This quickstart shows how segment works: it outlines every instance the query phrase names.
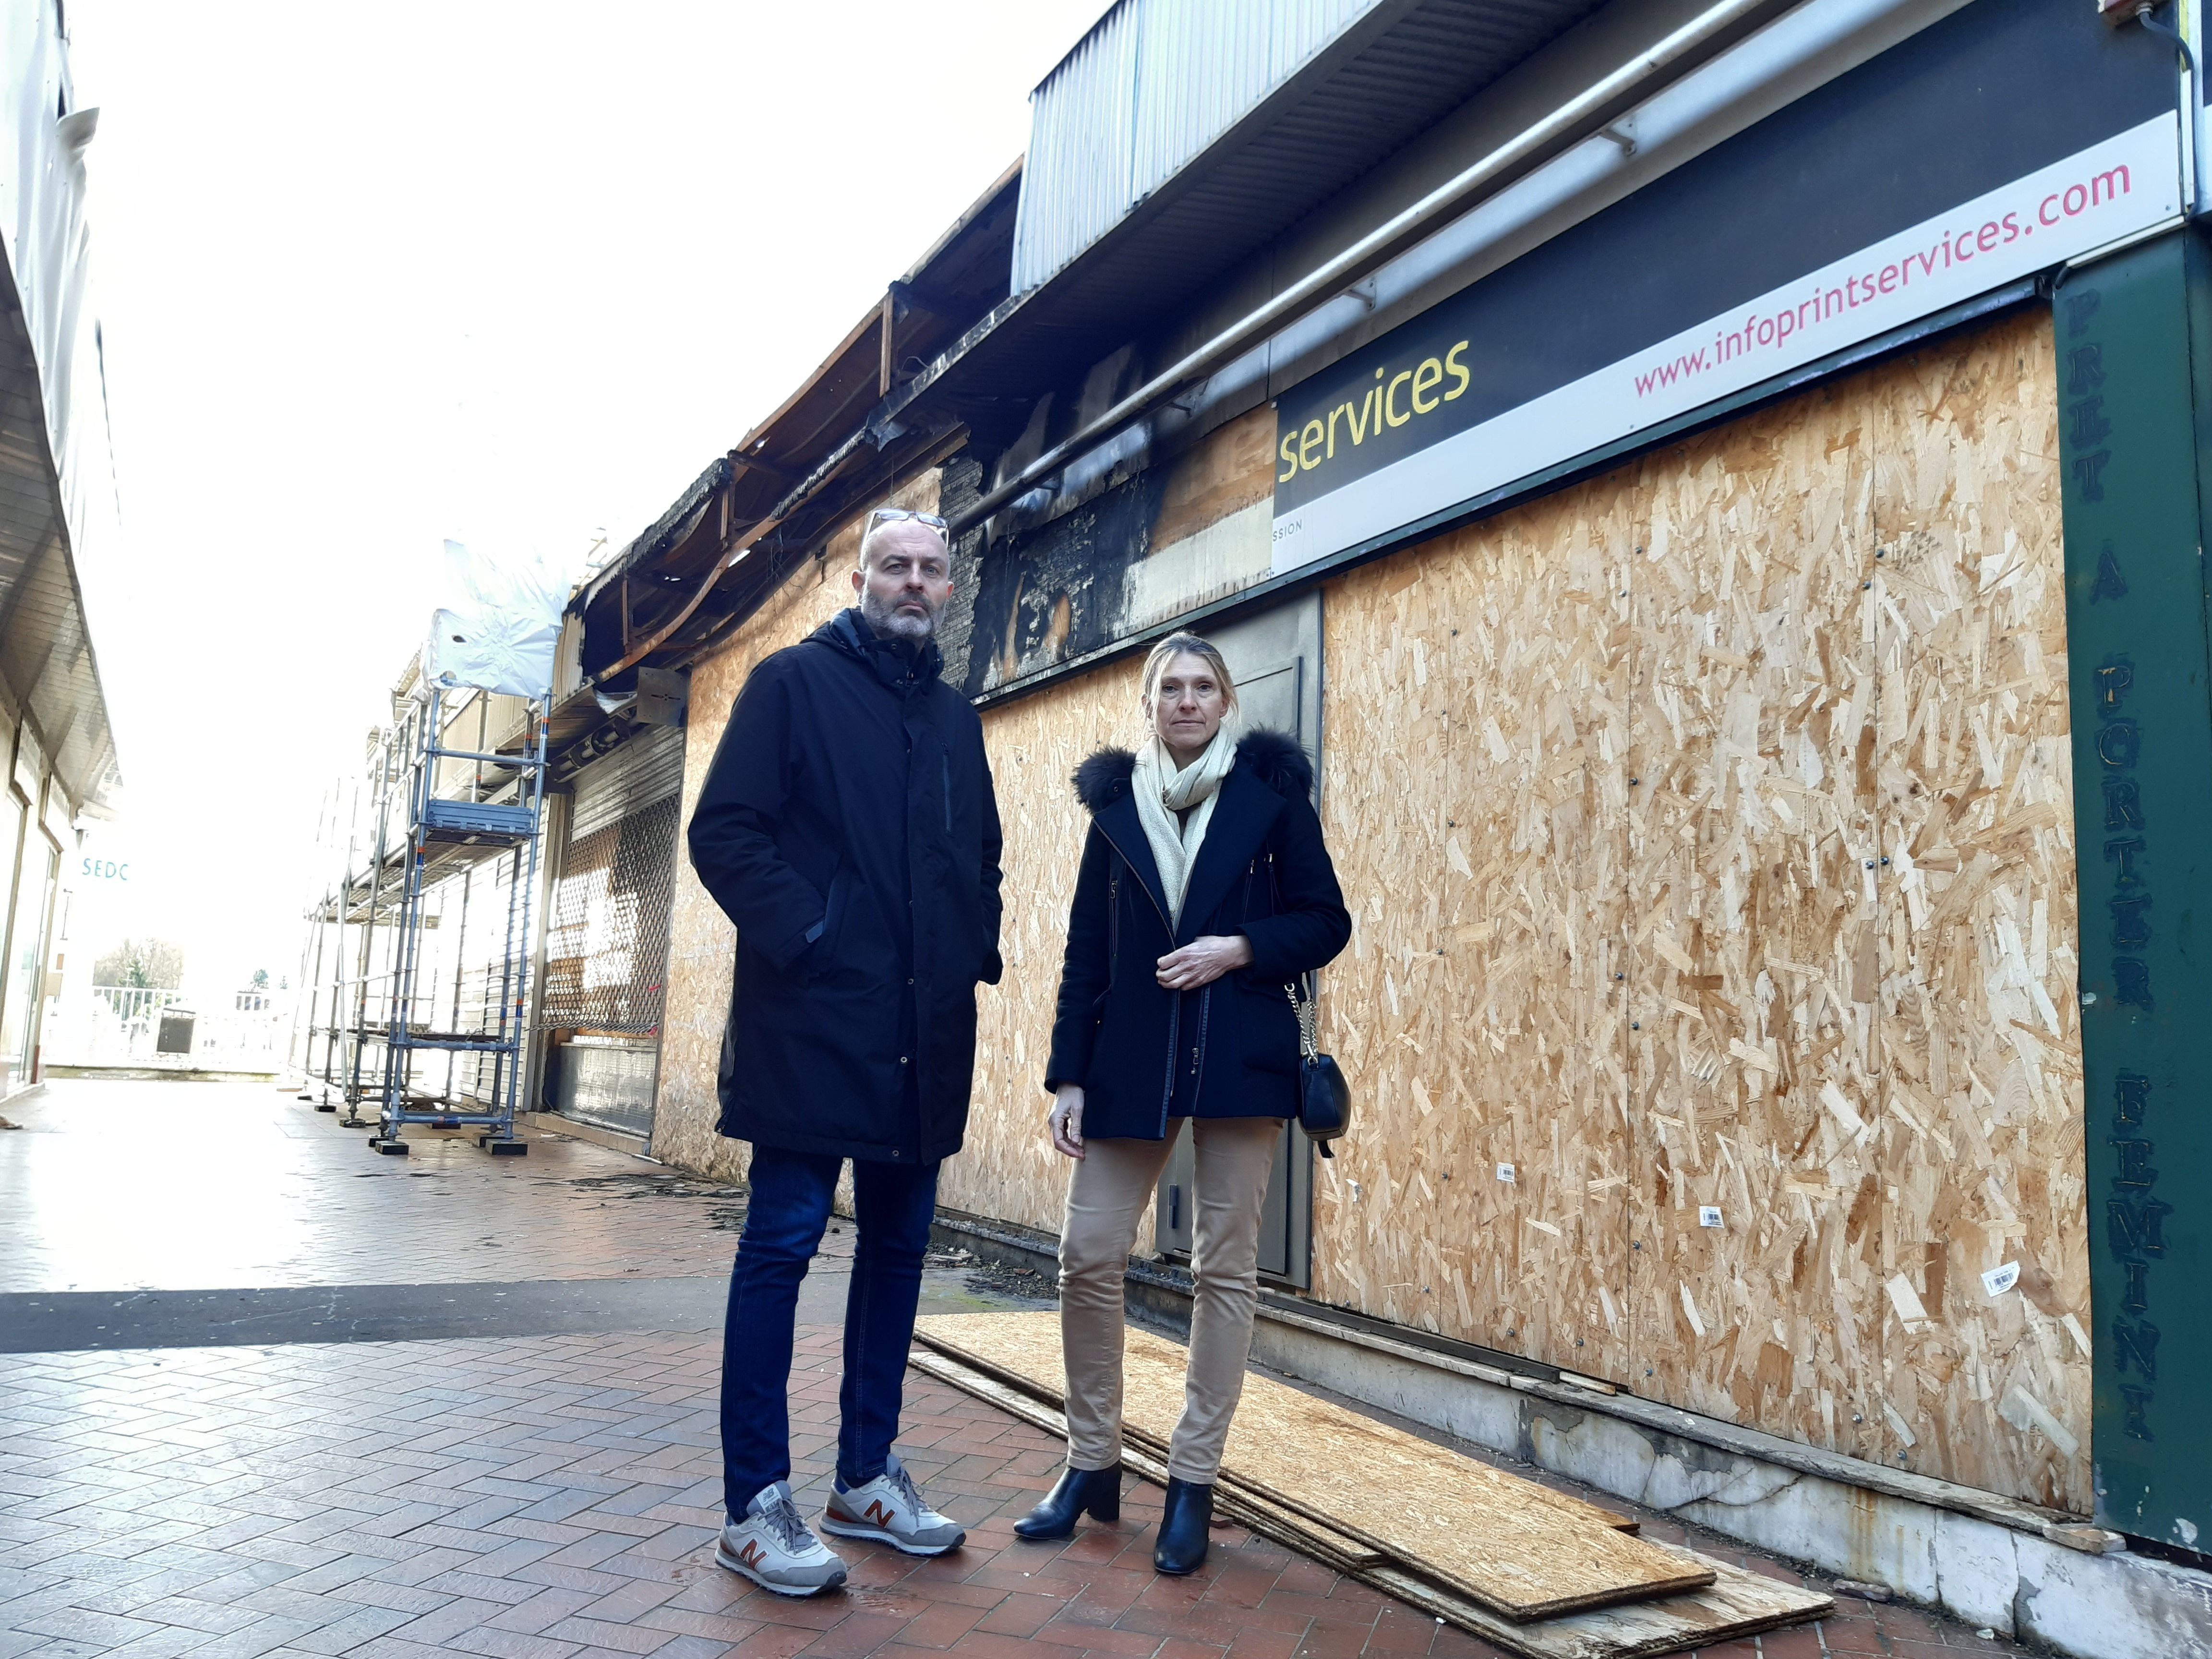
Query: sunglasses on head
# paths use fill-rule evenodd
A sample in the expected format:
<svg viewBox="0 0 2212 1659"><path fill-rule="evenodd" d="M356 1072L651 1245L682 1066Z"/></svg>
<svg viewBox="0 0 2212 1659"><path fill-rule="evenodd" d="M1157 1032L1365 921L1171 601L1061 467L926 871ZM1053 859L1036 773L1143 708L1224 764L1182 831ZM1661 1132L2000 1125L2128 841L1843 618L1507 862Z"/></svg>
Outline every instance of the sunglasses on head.
<svg viewBox="0 0 2212 1659"><path fill-rule="evenodd" d="M934 530L941 538L949 541L948 522L939 515L909 509L892 507L879 507L872 511L863 531L863 539L879 526L903 521L913 521Z"/></svg>

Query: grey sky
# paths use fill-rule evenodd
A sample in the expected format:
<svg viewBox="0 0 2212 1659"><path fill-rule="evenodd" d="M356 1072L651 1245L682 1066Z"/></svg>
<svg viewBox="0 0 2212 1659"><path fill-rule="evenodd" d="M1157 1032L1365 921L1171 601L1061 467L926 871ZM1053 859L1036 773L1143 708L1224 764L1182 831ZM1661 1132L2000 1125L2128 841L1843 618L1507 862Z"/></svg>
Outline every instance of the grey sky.
<svg viewBox="0 0 2212 1659"><path fill-rule="evenodd" d="M89 156L95 301L102 315L123 531L82 573L125 769L127 819L113 836L142 872L127 912L92 905L84 919L189 935L204 971L291 970L312 872L304 855L323 787L356 761L387 686L428 622L446 536L495 547L532 547L572 572L598 536L625 543L798 382L882 291L1024 147L1029 89L1103 9L1104 0L811 0L811 4L465 0L369 6L70 0L79 100L102 109Z"/></svg>

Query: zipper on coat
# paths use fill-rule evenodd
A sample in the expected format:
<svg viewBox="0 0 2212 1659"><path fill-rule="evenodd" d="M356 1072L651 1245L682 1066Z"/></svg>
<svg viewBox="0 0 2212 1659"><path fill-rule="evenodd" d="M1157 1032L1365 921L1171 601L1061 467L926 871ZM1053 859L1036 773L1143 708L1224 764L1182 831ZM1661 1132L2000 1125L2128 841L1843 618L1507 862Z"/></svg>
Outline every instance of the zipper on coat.
<svg viewBox="0 0 2212 1659"><path fill-rule="evenodd" d="M1181 995L1176 994L1171 1005L1170 1026L1160 1113L1159 1139L1165 1139L1176 1079L1176 1059L1180 1036L1180 1014Z"/></svg>
<svg viewBox="0 0 2212 1659"><path fill-rule="evenodd" d="M1120 865L1119 854L1115 852L1109 882L1109 975L1108 990L1109 994L1115 982L1118 969L1119 883Z"/></svg>
<svg viewBox="0 0 2212 1659"><path fill-rule="evenodd" d="M1192 1061L1192 1075L1194 1079L1200 1076L1210 1017L1210 1000L1212 987L1210 983L1201 992L1200 1015Z"/></svg>
<svg viewBox="0 0 2212 1659"><path fill-rule="evenodd" d="M945 829L949 837L953 829L949 756L949 751L941 754L944 805Z"/></svg>
<svg viewBox="0 0 2212 1659"><path fill-rule="evenodd" d="M1139 880L1138 884L1144 891L1162 921L1172 946L1175 938L1175 927L1158 898ZM1100 825L1099 832L1122 862L1130 867L1133 876L1133 865L1109 834Z"/></svg>
<svg viewBox="0 0 2212 1659"><path fill-rule="evenodd" d="M1094 1000L1094 1028L1102 1027L1106 1009L1110 1002L1117 975L1119 884L1118 854L1113 854L1109 878L1109 956L1107 985Z"/></svg>

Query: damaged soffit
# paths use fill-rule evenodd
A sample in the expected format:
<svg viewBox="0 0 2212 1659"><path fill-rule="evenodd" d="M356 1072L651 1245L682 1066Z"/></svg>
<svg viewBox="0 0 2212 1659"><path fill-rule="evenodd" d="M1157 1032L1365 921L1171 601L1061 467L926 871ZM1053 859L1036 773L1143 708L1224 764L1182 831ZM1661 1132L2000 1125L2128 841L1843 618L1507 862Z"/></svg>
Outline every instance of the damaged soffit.
<svg viewBox="0 0 2212 1659"><path fill-rule="evenodd" d="M997 179L855 325L816 369L726 457L716 459L655 522L578 591L569 609L584 619L583 671L598 677L680 617L676 629L647 654L653 663L678 664L717 629L750 607L811 546L814 538L934 439L937 425L863 431L890 385L908 379L1005 298L1022 167L1018 161ZM727 553L750 543L754 555L717 570Z"/></svg>

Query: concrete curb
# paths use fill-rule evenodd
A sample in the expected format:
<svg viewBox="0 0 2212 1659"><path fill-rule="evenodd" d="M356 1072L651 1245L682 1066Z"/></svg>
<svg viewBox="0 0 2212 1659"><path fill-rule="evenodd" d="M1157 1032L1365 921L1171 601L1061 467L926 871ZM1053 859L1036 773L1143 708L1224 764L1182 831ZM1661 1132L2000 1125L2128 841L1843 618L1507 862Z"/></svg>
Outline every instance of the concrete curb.
<svg viewBox="0 0 2212 1659"><path fill-rule="evenodd" d="M63 1063L43 1063L40 1070L46 1078L120 1081L155 1081L276 1084L282 1080L280 1072L215 1068L82 1065Z"/></svg>

